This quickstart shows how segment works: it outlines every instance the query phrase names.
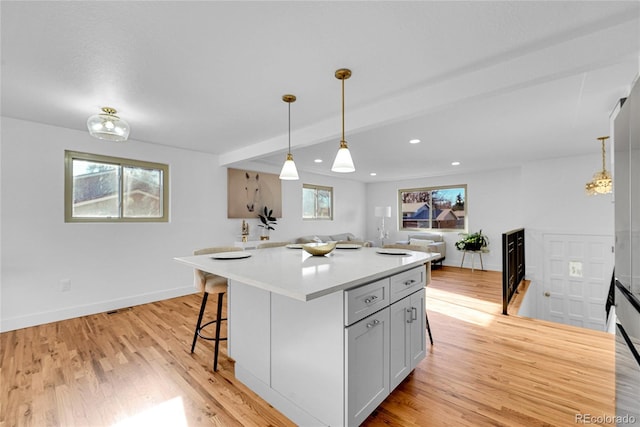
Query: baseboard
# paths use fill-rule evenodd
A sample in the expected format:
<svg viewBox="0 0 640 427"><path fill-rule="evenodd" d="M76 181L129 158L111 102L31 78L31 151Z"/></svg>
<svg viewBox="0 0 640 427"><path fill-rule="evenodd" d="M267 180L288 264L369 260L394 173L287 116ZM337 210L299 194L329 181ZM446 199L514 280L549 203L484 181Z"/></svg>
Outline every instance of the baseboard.
<svg viewBox="0 0 640 427"><path fill-rule="evenodd" d="M37 313L19 317L8 318L0 320L0 332L6 332L19 329L74 318L139 305L187 295L191 294L195 292L193 285L156 292L143 294L81 306L68 307L58 310Z"/></svg>

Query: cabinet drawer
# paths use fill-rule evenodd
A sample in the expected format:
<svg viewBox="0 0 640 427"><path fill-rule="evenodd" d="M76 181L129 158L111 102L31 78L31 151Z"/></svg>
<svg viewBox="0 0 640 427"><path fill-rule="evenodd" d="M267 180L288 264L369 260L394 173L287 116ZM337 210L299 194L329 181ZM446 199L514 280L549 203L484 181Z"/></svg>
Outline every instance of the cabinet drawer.
<svg viewBox="0 0 640 427"><path fill-rule="evenodd" d="M345 320L345 325L350 325L389 305L390 304L389 291L389 278L386 278L357 288L346 290L344 294Z"/></svg>
<svg viewBox="0 0 640 427"><path fill-rule="evenodd" d="M425 286L425 274L426 270L424 266L420 266L408 271L395 275L390 278L390 291L391 303L395 302L409 295Z"/></svg>

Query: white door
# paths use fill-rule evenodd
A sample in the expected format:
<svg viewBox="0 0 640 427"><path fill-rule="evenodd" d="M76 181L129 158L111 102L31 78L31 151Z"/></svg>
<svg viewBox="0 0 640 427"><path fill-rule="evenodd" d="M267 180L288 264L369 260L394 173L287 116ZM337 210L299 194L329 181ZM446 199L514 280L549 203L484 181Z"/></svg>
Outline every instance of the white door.
<svg viewBox="0 0 640 427"><path fill-rule="evenodd" d="M606 320L605 305L613 271L613 237L597 235L544 234L544 266L543 281L542 318L551 321L598 330L605 330Z"/></svg>

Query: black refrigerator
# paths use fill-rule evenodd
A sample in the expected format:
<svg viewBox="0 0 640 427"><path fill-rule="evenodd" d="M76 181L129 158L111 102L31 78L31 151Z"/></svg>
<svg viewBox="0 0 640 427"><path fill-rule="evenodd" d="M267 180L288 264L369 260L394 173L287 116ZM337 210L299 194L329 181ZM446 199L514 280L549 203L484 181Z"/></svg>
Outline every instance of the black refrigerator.
<svg viewBox="0 0 640 427"><path fill-rule="evenodd" d="M637 78L630 94L625 100L621 100L621 106L614 120L614 190L615 212L615 280L616 347L616 425L640 425L640 84Z"/></svg>

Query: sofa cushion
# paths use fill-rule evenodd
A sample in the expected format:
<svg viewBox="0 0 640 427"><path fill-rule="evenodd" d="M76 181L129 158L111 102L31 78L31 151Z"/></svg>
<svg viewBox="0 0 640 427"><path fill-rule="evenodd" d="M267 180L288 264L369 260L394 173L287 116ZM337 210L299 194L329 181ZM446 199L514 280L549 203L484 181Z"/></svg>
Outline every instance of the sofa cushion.
<svg viewBox="0 0 640 427"><path fill-rule="evenodd" d="M349 241L356 240L355 235L351 233L342 233L340 234L331 235L329 240L336 241Z"/></svg>
<svg viewBox="0 0 640 427"><path fill-rule="evenodd" d="M425 232L423 233L408 234L408 240L395 242L398 244L418 246L426 245L431 253L439 253L440 257L435 261L442 261L446 256L446 244L442 234L438 233Z"/></svg>
<svg viewBox="0 0 640 427"><path fill-rule="evenodd" d="M422 239L418 239L412 238L409 240L409 244L412 245L418 246L429 247L429 245L435 242L432 240Z"/></svg>
<svg viewBox="0 0 640 427"><path fill-rule="evenodd" d="M423 232L425 233L421 233L409 234L408 238L409 240L414 239L431 240L435 242L440 242L444 241L443 236L443 235L439 233Z"/></svg>
<svg viewBox="0 0 640 427"><path fill-rule="evenodd" d="M340 234L328 235L312 235L302 236L295 239L293 243L301 244L317 242L326 242L330 241L343 242L347 242L357 244L361 244L364 246L372 246L373 242L369 241L365 241L362 239L357 237L352 233L338 233Z"/></svg>

